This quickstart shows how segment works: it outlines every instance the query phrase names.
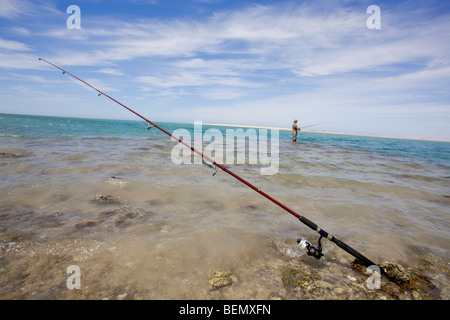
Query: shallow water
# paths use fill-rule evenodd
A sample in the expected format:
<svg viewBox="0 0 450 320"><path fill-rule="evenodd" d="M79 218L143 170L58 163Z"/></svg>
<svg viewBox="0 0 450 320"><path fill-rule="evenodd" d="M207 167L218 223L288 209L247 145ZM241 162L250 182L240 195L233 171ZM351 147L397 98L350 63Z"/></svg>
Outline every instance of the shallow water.
<svg viewBox="0 0 450 320"><path fill-rule="evenodd" d="M368 290L365 285L367 277L352 270L349 264L354 258L324 239L325 257L318 261L296 251L296 239L303 236L316 244L318 235L288 213L220 170L217 174L206 166L193 164L175 165L170 156L175 143L155 129L149 130L140 122L8 115L0 117L0 299L313 299L408 299L417 298L448 299L449 278L450 144L445 143L308 133L301 133L296 144L290 141L290 132L280 132L279 151L280 168L277 174L269 176L260 175L260 165L244 164L226 165L230 169L287 206L353 247L374 261L392 261L424 273L434 285L417 292L389 294L382 290ZM213 291L208 284L208 271L223 269L232 275L233 284ZM313 280L304 288L287 286L283 280L287 270L302 270ZM81 290L69 290L66 285L69 265L79 265L81 272ZM160 124L170 132L178 128L192 129L192 125Z"/></svg>

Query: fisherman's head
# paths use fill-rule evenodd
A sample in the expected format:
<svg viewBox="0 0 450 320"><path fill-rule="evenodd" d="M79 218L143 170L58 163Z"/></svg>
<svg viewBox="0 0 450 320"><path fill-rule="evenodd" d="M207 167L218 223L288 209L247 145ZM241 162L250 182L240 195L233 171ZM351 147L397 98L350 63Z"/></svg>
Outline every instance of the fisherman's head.
<svg viewBox="0 0 450 320"><path fill-rule="evenodd" d="M297 123L299 121L295 119L294 122L295 123Z"/></svg>

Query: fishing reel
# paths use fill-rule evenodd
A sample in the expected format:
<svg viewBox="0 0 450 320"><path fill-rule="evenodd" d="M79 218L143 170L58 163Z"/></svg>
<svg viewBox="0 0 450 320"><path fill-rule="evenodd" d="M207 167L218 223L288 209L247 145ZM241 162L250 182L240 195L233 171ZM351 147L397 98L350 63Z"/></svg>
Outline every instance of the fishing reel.
<svg viewBox="0 0 450 320"><path fill-rule="evenodd" d="M321 242L322 236L319 237L319 238L317 247L315 247L307 240L303 238L298 238L297 240L297 244L300 250L306 252L308 256L313 256L314 258L319 259L324 255L322 252L322 247Z"/></svg>

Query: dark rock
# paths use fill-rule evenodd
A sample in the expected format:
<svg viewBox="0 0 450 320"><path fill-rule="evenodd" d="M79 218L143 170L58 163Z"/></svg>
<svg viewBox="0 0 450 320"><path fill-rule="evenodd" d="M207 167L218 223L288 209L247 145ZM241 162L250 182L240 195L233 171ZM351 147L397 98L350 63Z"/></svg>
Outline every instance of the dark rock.
<svg viewBox="0 0 450 320"><path fill-rule="evenodd" d="M313 280L311 274L295 269L288 269L282 272L282 281L285 287L301 287L305 288L313 283Z"/></svg>
<svg viewBox="0 0 450 320"><path fill-rule="evenodd" d="M258 207L256 205L250 204L251 205L247 205L242 208L245 210L258 210Z"/></svg>
<svg viewBox="0 0 450 320"><path fill-rule="evenodd" d="M120 202L117 198L111 195L97 195L95 201L95 202L103 204L119 204Z"/></svg>
<svg viewBox="0 0 450 320"><path fill-rule="evenodd" d="M215 270L208 273L209 279L209 285L211 289L217 289L226 286L230 285L234 282L233 281L229 273L219 270Z"/></svg>
<svg viewBox="0 0 450 320"><path fill-rule="evenodd" d="M409 268L414 271L406 271L402 265L385 261L378 265L383 272L385 277L390 281L381 284L381 290L391 295L394 299L398 299L401 294L406 291L414 294L414 298L422 297L426 299L439 299L440 291L432 282L430 278L417 270ZM363 265L360 261L356 260L351 263L351 267L355 270L362 272L366 274L367 267Z"/></svg>
<svg viewBox="0 0 450 320"><path fill-rule="evenodd" d="M130 212L120 217L115 221L115 225L118 226L124 224L126 222L130 223L129 222L129 220L133 219L138 215L134 212Z"/></svg>
<svg viewBox="0 0 450 320"><path fill-rule="evenodd" d="M103 217L109 217L118 213L118 211L116 210L107 210L109 211L104 211L99 213L100 216Z"/></svg>
<svg viewBox="0 0 450 320"><path fill-rule="evenodd" d="M409 289L414 289L408 287L413 286L411 275L409 275L401 265L385 261L380 264L379 263L379 267L383 269L387 277L398 285L402 287L405 287Z"/></svg>
<svg viewBox="0 0 450 320"><path fill-rule="evenodd" d="M84 222L76 224L75 227L79 229L88 227L92 227L92 226L96 225L96 222L92 221L87 221L89 222Z"/></svg>
<svg viewBox="0 0 450 320"><path fill-rule="evenodd" d="M0 153L0 158L4 158L11 159L21 158L25 156L23 155L19 155L11 153L2 153L4 152Z"/></svg>

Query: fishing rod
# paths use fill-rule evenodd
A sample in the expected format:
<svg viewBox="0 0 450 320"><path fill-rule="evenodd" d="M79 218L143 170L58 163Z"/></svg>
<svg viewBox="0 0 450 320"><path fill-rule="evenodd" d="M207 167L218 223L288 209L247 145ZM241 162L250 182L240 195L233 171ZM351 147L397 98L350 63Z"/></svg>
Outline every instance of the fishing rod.
<svg viewBox="0 0 450 320"><path fill-rule="evenodd" d="M179 138L173 135L155 123L136 112L122 103L78 77L56 65L42 58L38 59L62 71L62 74L67 74L88 86L97 92L98 96L102 95L108 98L147 122L149 126L148 129L155 127L202 157L211 163L215 168L219 168L225 172L249 187L283 209L295 217L301 222L319 234L319 238L317 248L304 238L297 239L297 244L300 250L304 251L308 256L312 256L319 260L323 256L321 242L322 238L326 238L357 259L363 264L367 266L377 265L376 264L360 253L342 241L320 228L316 224L305 217L297 213L255 186L201 152Z"/></svg>

